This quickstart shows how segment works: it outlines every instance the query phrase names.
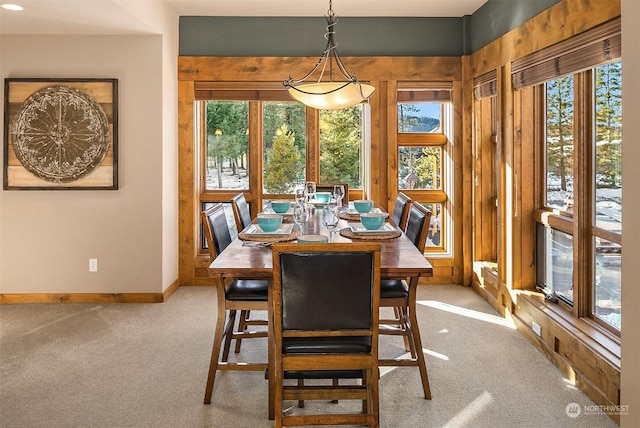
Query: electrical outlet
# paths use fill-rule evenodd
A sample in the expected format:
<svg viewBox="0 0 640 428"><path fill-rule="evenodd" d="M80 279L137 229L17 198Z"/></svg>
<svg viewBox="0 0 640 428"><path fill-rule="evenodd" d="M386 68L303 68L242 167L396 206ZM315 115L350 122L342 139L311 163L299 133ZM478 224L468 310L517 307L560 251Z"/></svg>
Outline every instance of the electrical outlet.
<svg viewBox="0 0 640 428"><path fill-rule="evenodd" d="M532 321L532 329L536 335L540 337L541 335L541 328L539 324L534 321Z"/></svg>
<svg viewBox="0 0 640 428"><path fill-rule="evenodd" d="M92 258L93 259L89 259L89 272L97 272L98 270L98 259Z"/></svg>

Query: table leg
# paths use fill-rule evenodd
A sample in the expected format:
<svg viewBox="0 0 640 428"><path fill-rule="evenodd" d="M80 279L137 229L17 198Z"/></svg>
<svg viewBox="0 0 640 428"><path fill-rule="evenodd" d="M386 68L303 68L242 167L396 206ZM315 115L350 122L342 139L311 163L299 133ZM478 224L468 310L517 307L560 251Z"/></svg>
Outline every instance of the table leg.
<svg viewBox="0 0 640 428"><path fill-rule="evenodd" d="M269 420L275 420L275 381L274 356L275 352L274 345L274 333L273 328L274 324L273 313L273 295L272 297L273 290L272 283L269 283L268 298L269 303L268 308L268 387L268 416Z"/></svg>

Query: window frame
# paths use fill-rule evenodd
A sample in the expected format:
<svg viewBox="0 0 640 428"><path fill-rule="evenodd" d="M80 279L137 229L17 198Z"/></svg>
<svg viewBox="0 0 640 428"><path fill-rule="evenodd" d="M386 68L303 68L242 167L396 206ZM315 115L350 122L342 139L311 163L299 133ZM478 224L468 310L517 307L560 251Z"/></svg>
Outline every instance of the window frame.
<svg viewBox="0 0 640 428"><path fill-rule="evenodd" d="M194 121L196 148L198 187L198 204L196 210L208 203L220 202L227 203L239 192L243 192L250 206L252 217L257 215L266 200L290 197L291 194L265 192L263 180L264 158L263 129L263 102L293 102L280 85L276 86L273 82L216 82L198 81L195 86ZM249 140L247 157L250 168L248 189L206 189L207 112L206 105L207 101L240 101L249 103L248 116L248 124ZM320 111L310 107L305 107L306 123L305 130L306 136L305 179L319 182L320 170ZM370 132L363 128L371 122L365 118L368 110L362 107L362 145L360 153L360 168L365 165L367 152L365 136ZM206 248L202 243L201 232L197 230L197 256L208 256ZM363 198L363 188L353 188L349 186L349 196L350 200ZM363 185L369 171L361 171Z"/></svg>
<svg viewBox="0 0 640 428"><path fill-rule="evenodd" d="M568 234L573 237L573 304L560 299L556 300L559 306L576 317L583 319L618 342L622 332L598 317L595 313L595 237L600 237L620 245L622 244L622 234L605 230L595 226L595 139L595 103L594 70L599 64L588 69L574 73L574 123L573 127L574 143L573 151L574 161L573 171L574 183L573 209L571 213L546 206L546 165L545 104L546 100L545 83L537 85L534 89L535 96L542 107L536 110L535 119L540 136L536 149L539 167L536 173L538 207L535 213L535 221L542 225ZM555 297L552 293L549 297L552 302ZM537 263L543 263L538 257ZM611 63L620 59L616 57ZM537 281L540 288L544 287Z"/></svg>
<svg viewBox="0 0 640 428"><path fill-rule="evenodd" d="M452 207L454 179L453 166L453 115L452 82L398 82L394 107L396 143L395 147L397 163L393 177L389 177L395 192L402 192L412 199L426 206L440 205L439 223L440 245L436 246L426 246L422 251L430 256L449 257L453 255L453 219ZM440 189L400 189L398 175L400 157L400 148L405 147L425 147L441 147L440 181ZM441 110L441 129L439 133L427 132L399 132L398 104L404 104L427 103L439 103ZM432 225L438 218L436 214L432 212ZM388 149L393 150L391 144Z"/></svg>

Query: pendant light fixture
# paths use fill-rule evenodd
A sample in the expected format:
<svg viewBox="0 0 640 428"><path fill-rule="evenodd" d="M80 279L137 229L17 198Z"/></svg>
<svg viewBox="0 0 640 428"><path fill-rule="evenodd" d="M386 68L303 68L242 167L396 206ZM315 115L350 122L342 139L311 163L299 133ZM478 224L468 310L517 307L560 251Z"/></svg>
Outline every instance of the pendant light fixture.
<svg viewBox="0 0 640 428"><path fill-rule="evenodd" d="M327 32L325 36L327 42L325 50L311 71L301 79L295 80L290 76L283 84L293 98L302 103L313 108L334 110L347 108L368 100L375 90L373 86L359 82L355 75L351 76L346 70L338 54L334 37L337 18L332 9L332 0L330 0L326 18L327 22ZM346 81L334 81L334 64ZM305 83L316 71L320 72L316 82ZM326 73L329 80L323 79Z"/></svg>

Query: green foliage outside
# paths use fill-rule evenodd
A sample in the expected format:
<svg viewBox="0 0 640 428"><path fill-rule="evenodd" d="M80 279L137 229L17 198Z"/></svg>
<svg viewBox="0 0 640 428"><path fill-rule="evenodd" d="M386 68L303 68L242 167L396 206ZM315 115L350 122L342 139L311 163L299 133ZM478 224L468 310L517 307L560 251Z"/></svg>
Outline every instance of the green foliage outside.
<svg viewBox="0 0 640 428"><path fill-rule="evenodd" d="M422 147L399 147L399 165L398 172L399 188L404 189L441 189L441 155L442 151L440 147L435 147L426 146ZM415 183L410 183L407 179L410 173L416 174Z"/></svg>
<svg viewBox="0 0 640 428"><path fill-rule="evenodd" d="M320 112L320 183L347 183L350 188L358 188L362 187L360 169L360 153L362 140L361 129L361 106L355 106L350 108L338 110L326 110Z"/></svg>
<svg viewBox="0 0 640 428"><path fill-rule="evenodd" d="M612 63L595 68L596 142L596 174L598 187L614 189L621 188L622 126L622 61Z"/></svg>
<svg viewBox="0 0 640 428"><path fill-rule="evenodd" d="M211 101L206 103L207 141L207 167L216 168L218 176L218 187L222 189L222 181L221 176L223 167L226 163L232 170L232 175L239 175L239 169L247 169L246 160L246 155L248 151L248 102L224 101Z"/></svg>
<svg viewBox="0 0 640 428"><path fill-rule="evenodd" d="M573 76L567 76L547 82L546 87L546 122L547 126L546 151L547 173L553 177L557 177L560 181L560 189L566 192L568 183L572 184L573 152L573 132L574 110L573 92L574 84Z"/></svg>
<svg viewBox="0 0 640 428"><path fill-rule="evenodd" d="M296 185L306 181L306 109L302 104L294 102L262 102L263 176L263 185L265 193L291 193ZM319 165L319 181L326 183L338 182L347 184L352 188L361 188L361 146L362 142L361 119L362 109L360 105L342 110L321 111L319 127L320 152ZM218 188L222 188L222 170L228 175L229 170L240 178L241 171L247 170L244 175L248 175L248 141L249 101L208 101L206 105L207 151L207 167L216 170L218 175Z"/></svg>
<svg viewBox="0 0 640 428"><path fill-rule="evenodd" d="M265 150L265 164L264 187L270 193L291 193L294 189L297 182L298 175L303 166L302 157L295 145L295 134L288 130L287 125L282 125L280 129L277 131L270 149Z"/></svg>
<svg viewBox="0 0 640 428"><path fill-rule="evenodd" d="M306 127L306 113L305 108L302 104L293 102L263 102L263 127L264 164L263 177L263 185L265 193L288 193L292 192L296 184L305 182Z"/></svg>

